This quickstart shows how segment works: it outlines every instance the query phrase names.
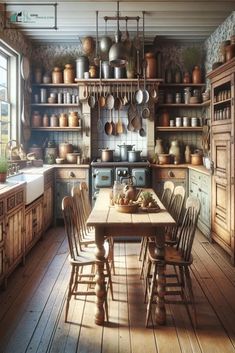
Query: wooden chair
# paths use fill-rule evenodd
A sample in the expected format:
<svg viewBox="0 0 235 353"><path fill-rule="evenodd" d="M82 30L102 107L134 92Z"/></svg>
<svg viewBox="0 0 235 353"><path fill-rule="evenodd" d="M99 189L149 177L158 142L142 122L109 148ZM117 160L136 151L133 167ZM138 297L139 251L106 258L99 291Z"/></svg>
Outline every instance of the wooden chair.
<svg viewBox="0 0 235 353"><path fill-rule="evenodd" d="M179 239L176 247L166 246L164 262L165 266L169 266L174 270L173 274L166 275L166 285L165 298L169 295L180 295L182 301L170 300L165 299L165 303L184 303L185 305L191 321L193 322L190 313L188 305L190 302L193 306L195 325L197 324L195 303L194 299L189 268L193 261L193 258L191 254L192 247L195 235L200 208L200 201L196 198L192 196L189 196L186 202L186 210L182 225L179 229L180 234L178 235ZM148 245L148 265L147 265L145 298L147 301L146 328L148 324L154 299L157 286L157 267L159 263L155 256L155 243L151 241ZM174 278L174 282L168 282L168 278Z"/></svg>
<svg viewBox="0 0 235 353"><path fill-rule="evenodd" d="M62 201L62 209L64 220L65 230L68 238L69 250L70 254L69 259L71 266L71 272L65 311L65 322L67 322L68 313L70 301L72 296L81 296L94 295L96 294L93 288L95 284L95 274L94 269L96 262L96 260L94 252L86 251L81 251L78 246L77 237L77 226L76 217L73 200L71 196L65 196ZM106 276L108 279L107 290L110 284L110 289L112 292L112 286L111 273L108 260L108 251L105 255L105 264L107 273ZM105 298L105 306L106 318L108 322L108 309L107 298ZM81 285L85 285L80 288Z"/></svg>
<svg viewBox="0 0 235 353"><path fill-rule="evenodd" d="M81 190L82 200L82 207L81 214L83 219L82 222L82 233L85 238L89 237L93 237L94 240L94 231L92 228L88 228L86 225L86 221L92 209L89 196L89 192L87 184L85 182L81 182L79 188ZM115 274L114 252L114 241L112 237L110 237L107 239L109 243L109 258L113 274ZM78 193L78 187L74 186L72 190L72 197L76 193Z"/></svg>
<svg viewBox="0 0 235 353"><path fill-rule="evenodd" d="M174 189L175 187L173 182L169 180L164 182L163 192L161 197L161 201L167 210L169 208L174 191Z"/></svg>
<svg viewBox="0 0 235 353"><path fill-rule="evenodd" d="M169 206L171 201L174 190L174 183L171 181L166 181L164 184L163 191L162 195L160 199L167 210ZM143 273L144 262L146 257L147 245L149 240L148 237L143 237L141 240L140 251L139 256L139 260L142 261L141 272L141 278Z"/></svg>
<svg viewBox="0 0 235 353"><path fill-rule="evenodd" d="M182 220L181 218L184 204L185 197L186 191L185 193L185 188L181 185L175 187L169 207L169 212L174 219L176 223L175 227L174 228L170 227L166 227L165 230L165 242L166 244L171 246L176 245L177 241L177 233L179 225Z"/></svg>

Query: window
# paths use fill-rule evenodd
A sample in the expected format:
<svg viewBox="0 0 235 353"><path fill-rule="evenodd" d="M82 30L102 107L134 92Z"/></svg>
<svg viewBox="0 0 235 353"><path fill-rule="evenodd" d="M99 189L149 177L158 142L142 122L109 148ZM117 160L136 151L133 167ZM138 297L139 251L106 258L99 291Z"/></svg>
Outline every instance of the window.
<svg viewBox="0 0 235 353"><path fill-rule="evenodd" d="M10 48L0 41L0 156L5 155L6 147L8 141L12 139L17 140L18 136L18 111L19 113L18 104L19 100L18 99L19 94L18 83L18 60L19 56Z"/></svg>

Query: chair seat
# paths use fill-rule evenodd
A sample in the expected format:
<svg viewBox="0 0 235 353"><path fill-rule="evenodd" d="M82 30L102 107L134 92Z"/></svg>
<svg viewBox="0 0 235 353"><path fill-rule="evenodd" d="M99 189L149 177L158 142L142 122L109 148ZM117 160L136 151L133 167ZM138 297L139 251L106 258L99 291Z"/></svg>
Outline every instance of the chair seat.
<svg viewBox="0 0 235 353"><path fill-rule="evenodd" d="M181 252L175 248L173 247L165 247L165 256L163 260L165 264L183 266L187 266L191 264L193 260L192 254L191 256L190 254L190 259L187 261L185 261ZM156 247L155 242L149 242L148 248L150 260L153 262L156 262L160 260L156 259L155 250Z"/></svg>

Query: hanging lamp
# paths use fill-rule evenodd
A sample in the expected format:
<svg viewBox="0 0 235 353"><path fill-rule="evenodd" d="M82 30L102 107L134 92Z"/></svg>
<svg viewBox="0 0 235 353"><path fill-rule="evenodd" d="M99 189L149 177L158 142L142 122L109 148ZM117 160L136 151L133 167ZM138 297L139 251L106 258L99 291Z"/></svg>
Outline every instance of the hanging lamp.
<svg viewBox="0 0 235 353"><path fill-rule="evenodd" d="M109 64L113 67L122 67L126 66L127 62L127 56L125 48L122 42L121 41L121 33L119 30L119 0L117 3L117 31L115 34L115 42L111 47L109 51Z"/></svg>

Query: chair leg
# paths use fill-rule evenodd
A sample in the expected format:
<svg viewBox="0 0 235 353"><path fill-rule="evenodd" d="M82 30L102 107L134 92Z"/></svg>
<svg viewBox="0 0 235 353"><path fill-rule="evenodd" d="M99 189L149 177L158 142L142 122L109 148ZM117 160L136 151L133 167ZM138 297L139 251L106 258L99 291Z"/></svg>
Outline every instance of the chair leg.
<svg viewBox="0 0 235 353"><path fill-rule="evenodd" d="M112 269L114 276L115 274L115 270L114 255L114 239L110 237L111 238L108 238L109 245L110 249L109 254L109 260L111 264L111 271Z"/></svg>
<svg viewBox="0 0 235 353"><path fill-rule="evenodd" d="M185 277L187 286L189 293L189 297L192 304L194 315L194 319L195 325L197 328L197 321L196 308L194 295L192 287L192 283L190 274L189 269L188 267L185 267Z"/></svg>
<svg viewBox="0 0 235 353"><path fill-rule="evenodd" d="M142 257L143 255L142 261L140 275L140 279L144 278L143 277L144 270L147 254L147 252L149 240L147 236L144 244L143 252Z"/></svg>
<svg viewBox="0 0 235 353"><path fill-rule="evenodd" d="M65 315L65 322L67 322L68 313L70 300L71 300L72 292L72 288L74 284L74 282L75 270L74 265L71 270L71 272L69 284L67 298L66 302Z"/></svg>
<svg viewBox="0 0 235 353"><path fill-rule="evenodd" d="M147 297L150 285L151 275L151 262L152 261L148 260L146 268L145 281L145 288L144 303L148 302L147 301Z"/></svg>
<svg viewBox="0 0 235 353"><path fill-rule="evenodd" d="M140 250L139 257L139 261L142 261L142 257L145 244L146 238L147 237L142 237L141 241Z"/></svg>
<svg viewBox="0 0 235 353"><path fill-rule="evenodd" d="M154 264L154 270L152 276L150 290L150 292L148 296L147 310L146 317L146 327L148 327L148 324L151 312L153 299L154 297L154 291L156 283L157 265L158 264Z"/></svg>

